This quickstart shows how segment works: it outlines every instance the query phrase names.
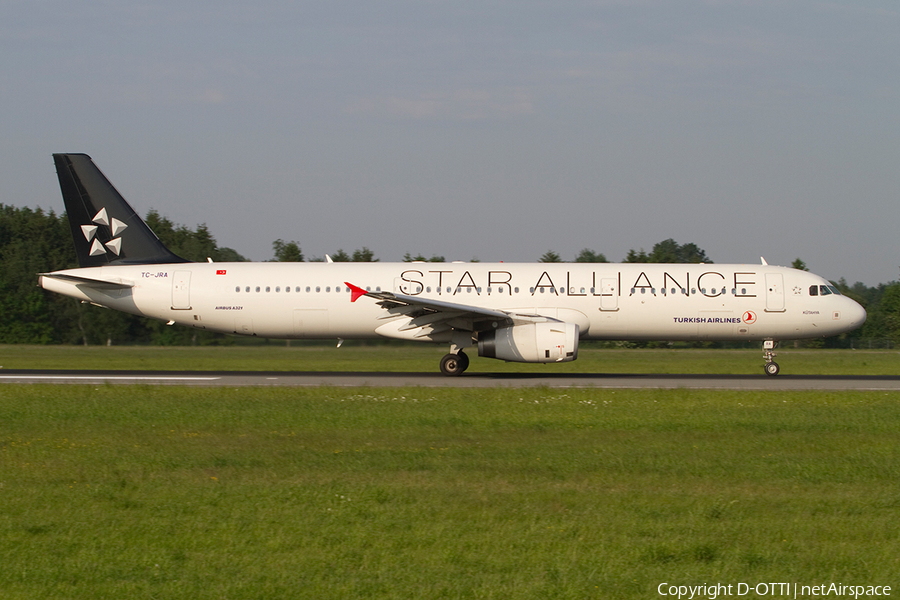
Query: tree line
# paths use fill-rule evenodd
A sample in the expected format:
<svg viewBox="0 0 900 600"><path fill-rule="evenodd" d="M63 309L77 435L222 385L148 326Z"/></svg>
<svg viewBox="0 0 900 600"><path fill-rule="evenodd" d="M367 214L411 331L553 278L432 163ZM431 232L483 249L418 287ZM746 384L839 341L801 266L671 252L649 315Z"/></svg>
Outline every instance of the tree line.
<svg viewBox="0 0 900 600"><path fill-rule="evenodd" d="M36 209L0 205L0 343L75 344L123 344L142 343L159 345L219 344L232 342L230 337L201 330L167 326L159 321L92 306L64 296L48 292L37 286L38 273L78 267L66 215ZM859 339L888 340L900 344L900 283L895 281L871 287L859 282L849 285L843 278L834 284L846 295L861 303L868 311L868 320L861 330L844 335ZM151 210L144 219L164 244L177 255L192 261L234 262L248 260L233 249L219 246L205 223L192 228L177 224ZM629 251L623 262L640 263L713 263L703 250L693 243L680 244L671 238L658 243L648 252L643 249ZM370 249L365 247L349 252L340 249L327 257L311 257L309 261L375 262L379 260ZM279 240L273 242L273 260L288 262L305 261L299 242ZM586 248L574 257L573 262L592 263L609 262L602 253ZM443 256L406 253L404 261L446 262ZM547 263L564 262L557 252L549 250L537 260ZM798 257L791 266L806 270L805 264Z"/></svg>

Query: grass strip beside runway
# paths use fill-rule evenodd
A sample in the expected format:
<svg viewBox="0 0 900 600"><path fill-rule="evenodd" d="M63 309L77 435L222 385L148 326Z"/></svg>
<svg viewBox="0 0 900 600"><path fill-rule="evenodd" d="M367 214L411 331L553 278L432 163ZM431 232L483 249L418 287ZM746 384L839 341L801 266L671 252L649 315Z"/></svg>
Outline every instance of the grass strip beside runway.
<svg viewBox="0 0 900 600"><path fill-rule="evenodd" d="M0 588L3 598L278 598L655 598L658 584L754 581L838 582L897 586L900 569L900 409L896 393L773 393L511 389L226 389L119 386L11 386L0 387Z"/></svg>

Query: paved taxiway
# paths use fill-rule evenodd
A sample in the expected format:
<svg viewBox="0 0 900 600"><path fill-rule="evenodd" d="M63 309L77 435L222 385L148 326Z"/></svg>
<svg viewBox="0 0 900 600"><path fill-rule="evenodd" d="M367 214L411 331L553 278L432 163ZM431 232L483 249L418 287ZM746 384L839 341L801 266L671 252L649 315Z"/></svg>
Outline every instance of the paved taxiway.
<svg viewBox="0 0 900 600"><path fill-rule="evenodd" d="M475 388L496 387L530 387L620 389L673 389L776 390L871 390L900 391L900 376L828 376L782 375L771 377L763 375L601 374L551 374L467 373L460 377L446 377L436 373L310 372L138 371L14 370L0 370L0 383L89 384L131 384L209 386L275 386L290 387L319 386L348 387L362 386L381 387L398 387L405 386Z"/></svg>

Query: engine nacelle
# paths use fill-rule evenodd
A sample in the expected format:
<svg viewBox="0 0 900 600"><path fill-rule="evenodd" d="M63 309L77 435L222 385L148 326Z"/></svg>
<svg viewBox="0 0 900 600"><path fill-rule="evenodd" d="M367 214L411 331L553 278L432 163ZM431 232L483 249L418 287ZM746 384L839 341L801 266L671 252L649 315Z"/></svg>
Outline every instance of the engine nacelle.
<svg viewBox="0 0 900 600"><path fill-rule="evenodd" d="M579 334L579 326L573 323L559 322L542 322L516 325L481 333L478 342L478 350L479 356L514 362L542 363L574 361L577 357Z"/></svg>

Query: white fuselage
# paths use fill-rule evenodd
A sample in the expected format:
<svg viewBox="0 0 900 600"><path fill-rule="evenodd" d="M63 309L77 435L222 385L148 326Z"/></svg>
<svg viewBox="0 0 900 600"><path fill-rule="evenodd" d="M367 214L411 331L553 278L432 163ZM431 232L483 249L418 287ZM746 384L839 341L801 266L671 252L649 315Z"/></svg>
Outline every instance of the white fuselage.
<svg viewBox="0 0 900 600"><path fill-rule="evenodd" d="M56 272L40 278L43 288L107 307L211 331L277 338L360 338L383 337L430 340L419 331L402 329L409 317L389 314L370 297L353 302L346 282L374 291L395 293L517 313L535 314L577 324L582 340L761 340L811 338L834 335L857 328L865 321L865 311L854 301L836 293L825 279L805 271L766 265L668 264L495 263L266 263L193 263L82 268ZM103 289L52 276L66 275L129 285L120 289Z"/></svg>

